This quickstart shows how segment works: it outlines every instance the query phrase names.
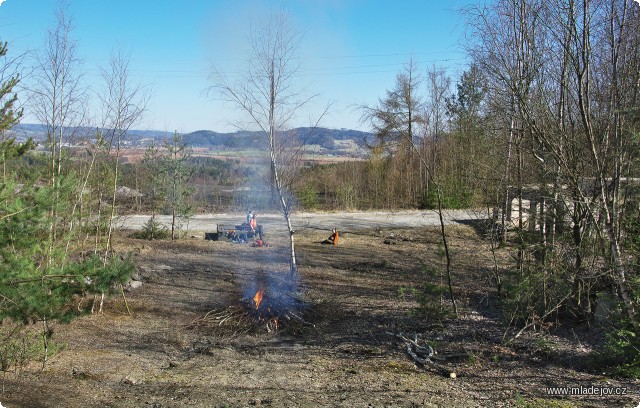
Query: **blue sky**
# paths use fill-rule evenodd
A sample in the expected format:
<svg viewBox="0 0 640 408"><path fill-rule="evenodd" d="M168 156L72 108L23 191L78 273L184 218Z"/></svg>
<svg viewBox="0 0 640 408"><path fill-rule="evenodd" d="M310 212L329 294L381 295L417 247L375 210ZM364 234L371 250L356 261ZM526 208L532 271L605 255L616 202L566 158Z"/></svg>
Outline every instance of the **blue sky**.
<svg viewBox="0 0 640 408"><path fill-rule="evenodd" d="M464 26L458 10L473 0L430 1L426 0L293 0L284 3L264 0L154 0L71 0L68 7L76 25L73 32L83 64L82 70L87 85L97 89L100 85L99 66L106 66L111 50L119 47L131 53L130 70L133 81L152 88L152 96L146 114L137 128L187 132L202 129L221 131L233 130L232 122L242 118L234 108L202 93L213 83L209 79L212 63L231 78L245 67L250 27L259 25L273 9L278 10L284 5L291 22L302 31L300 78L308 92L319 95L293 126L306 126L330 101L333 107L320 123L324 127L368 130L366 125L359 123L360 113L353 107L364 104L373 104L394 84L395 76L411 56L424 71L433 64L448 68L455 80L467 62L462 46ZM53 24L57 0L6 0L0 6L0 39L9 42L9 52L15 55L40 47L47 29ZM34 122L28 114L23 122Z"/></svg>

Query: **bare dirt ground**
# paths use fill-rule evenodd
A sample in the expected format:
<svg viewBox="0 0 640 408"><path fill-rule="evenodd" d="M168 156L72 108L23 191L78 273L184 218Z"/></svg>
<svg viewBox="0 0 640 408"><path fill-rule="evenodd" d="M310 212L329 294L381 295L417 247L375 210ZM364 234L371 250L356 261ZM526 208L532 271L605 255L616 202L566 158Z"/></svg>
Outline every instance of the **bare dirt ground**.
<svg viewBox="0 0 640 408"><path fill-rule="evenodd" d="M565 407L638 406L638 381L615 379L586 369L590 346L577 340L589 328L577 327L551 334L527 333L529 337L508 347L501 345L504 328L496 309L487 270L490 261L487 244L469 226L450 226L455 289L461 308L460 319L437 322L416 315L416 301L410 289L420 280L424 266L443 267L437 228L389 228L383 224L372 228L349 228L337 246L319 244L330 232L310 226L298 233L300 271L299 294L308 307L303 311L304 322L284 322L277 332L268 332L260 324L250 326L233 316L223 323L206 317L244 308L247 289L259 273L287 276L287 239L282 230L267 231L268 248L254 248L247 244L191 238L175 242L135 240L123 231L116 249L121 253L132 252L142 287L126 293L132 316L127 315L122 297L114 296L105 305L105 314L84 316L67 325L56 325L54 339L61 348L41 373L35 364L18 376L7 374L0 403L12 407L333 407ZM442 354L464 355L445 364L458 375L453 380L430 368L416 366L397 339L387 333L420 333ZM626 387L627 396L574 396L561 398L548 396L544 387Z"/></svg>
<svg viewBox="0 0 640 408"><path fill-rule="evenodd" d="M329 230L336 225L341 231L353 231L362 229L389 228L399 228L429 226L439 226L439 218L437 212L432 210L407 210L394 212L383 211L377 212L372 211L364 212L316 212L312 213L296 212L292 218L293 227L297 230L304 231L317 229ZM182 223L183 229L198 231L215 231L216 226L225 227L231 227L242 222L242 215L227 213L222 214L201 214L190 217L188 221ZM450 225L465 221L487 217L484 211L467 210L448 210L443 213L444 224ZM282 216L275 213L258 213L258 222L270 231L284 231L285 226L282 221ZM129 215L117 218L116 225L120 228L139 230L151 216L145 215ZM156 216L156 221L165 226L169 226L172 218L167 215Z"/></svg>

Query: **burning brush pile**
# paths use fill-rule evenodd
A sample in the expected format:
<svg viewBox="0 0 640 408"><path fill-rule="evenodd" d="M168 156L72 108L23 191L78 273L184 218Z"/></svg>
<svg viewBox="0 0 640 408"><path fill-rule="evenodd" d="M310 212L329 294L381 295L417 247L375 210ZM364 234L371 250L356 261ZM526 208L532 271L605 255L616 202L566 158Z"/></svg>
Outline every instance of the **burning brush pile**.
<svg viewBox="0 0 640 408"><path fill-rule="evenodd" d="M203 317L192 322L190 326L211 329L222 334L242 334L254 332L261 332L276 333L284 331L300 332L303 327L315 327L303 318L308 308L299 289L298 280L287 273L271 273L259 272L255 278L250 280L243 290L243 296L238 302L221 309L212 310Z"/></svg>

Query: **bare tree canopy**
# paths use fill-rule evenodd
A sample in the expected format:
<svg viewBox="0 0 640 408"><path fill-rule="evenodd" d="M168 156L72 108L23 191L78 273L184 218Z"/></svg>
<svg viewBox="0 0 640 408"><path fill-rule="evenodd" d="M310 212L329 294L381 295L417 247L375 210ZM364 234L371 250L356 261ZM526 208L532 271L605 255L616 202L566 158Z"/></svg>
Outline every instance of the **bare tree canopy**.
<svg viewBox="0 0 640 408"><path fill-rule="evenodd" d="M251 31L249 58L250 63L237 82L231 82L214 67L212 77L215 85L208 90L240 108L250 119L250 123L260 129L268 141L270 166L270 176L269 183L278 202L289 231L290 243L290 269L292 274L297 274L297 264L295 250L294 232L291 222L292 196L283 179L285 155L277 138L282 136L286 137L288 133L284 132L305 106L313 99L316 95L305 96L304 90L297 82L297 76L300 66L298 53L302 37L301 33L290 24L285 11L269 15L268 22Z"/></svg>
<svg viewBox="0 0 640 408"><path fill-rule="evenodd" d="M578 287L595 279L582 262L586 240L595 235L597 244L607 261L607 274L617 287L629 320L636 332L640 332L640 319L628 279L631 264L621 245L625 237L623 218L626 192L623 181L625 176L634 174L637 154L632 135L637 132L638 89L640 70L638 23L640 16L637 9L631 2L622 0L573 0L569 1L501 0L485 7L471 7L467 11L472 29L470 48L471 55L489 80L492 108L503 113L503 127L510 129L510 139L516 146L519 171L521 175L526 152L538 164L533 168L541 190L540 217L541 260L553 254L561 202L568 202L572 220L575 279Z"/></svg>

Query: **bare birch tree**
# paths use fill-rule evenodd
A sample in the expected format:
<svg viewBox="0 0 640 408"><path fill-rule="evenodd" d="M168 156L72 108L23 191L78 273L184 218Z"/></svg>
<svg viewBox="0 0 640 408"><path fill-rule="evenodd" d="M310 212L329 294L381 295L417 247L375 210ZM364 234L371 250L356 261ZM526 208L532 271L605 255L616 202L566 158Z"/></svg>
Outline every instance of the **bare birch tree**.
<svg viewBox="0 0 640 408"><path fill-rule="evenodd" d="M129 56L120 49L111 53L109 67L100 69L104 84L104 89L99 92L98 96L102 104L102 132L97 132L96 139L96 146L106 147L106 157L113 157L113 162L111 190L109 191L110 207L108 215L104 253L102 258L103 266L108 264L112 247L112 240L113 224L116 213L116 200L118 188L121 149L130 128L140 120L145 109L149 96L145 88L140 85L132 84L129 78ZM100 294L99 313L103 310L104 292ZM107 193L99 189L98 205L101 204L103 194ZM94 151L92 157L92 167L98 152ZM119 286L124 297L123 286ZM91 310L94 311L95 301ZM98 225L102 221L98 219Z"/></svg>
<svg viewBox="0 0 640 408"><path fill-rule="evenodd" d="M296 275L298 270L295 247L294 231L291 220L293 197L291 191L287 190L283 177L283 162L279 149L278 137L286 136L285 129L301 110L315 96L306 96L296 82L296 76L301 66L297 55L302 37L299 31L293 28L284 12L272 14L266 24L251 33L249 58L250 64L238 82L232 82L215 68L212 77L216 84L209 90L221 95L224 100L235 105L248 115L252 124L261 130L268 142L269 153L270 177L269 183L277 196L278 203L289 233L290 251L290 272Z"/></svg>
<svg viewBox="0 0 640 408"><path fill-rule="evenodd" d="M123 143L126 139L127 133L134 125L140 121L145 110L149 99L149 93L146 88L139 84L132 83L129 76L129 70L130 56L119 49L111 54L109 66L101 69L101 74L104 81L105 88L103 92L99 94L103 109L103 124L108 152L114 159L113 178L108 226L106 233L105 256L105 263L111 250L113 223L116 214L116 199L118 187L120 156Z"/></svg>
<svg viewBox="0 0 640 408"><path fill-rule="evenodd" d="M33 77L34 84L31 88L32 107L36 117L46 128L47 136L46 145L49 150L49 184L52 190L53 197L50 215L49 254L47 262L51 263L54 246L57 240L61 183L64 154L64 145L74 134L83 117L82 108L86 93L81 84L80 66L81 62L77 55L77 43L72 39L73 22L68 12L66 3L62 2L56 13L56 22L49 30L45 39L43 48L35 54L35 65Z"/></svg>

